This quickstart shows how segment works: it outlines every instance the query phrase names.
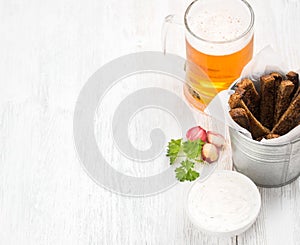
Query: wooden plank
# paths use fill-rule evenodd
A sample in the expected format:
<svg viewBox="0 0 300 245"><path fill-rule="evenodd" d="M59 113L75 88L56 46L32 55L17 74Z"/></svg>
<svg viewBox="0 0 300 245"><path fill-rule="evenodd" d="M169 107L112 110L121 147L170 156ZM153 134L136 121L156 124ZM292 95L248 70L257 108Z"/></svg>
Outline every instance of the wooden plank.
<svg viewBox="0 0 300 245"><path fill-rule="evenodd" d="M262 211L255 225L239 238L226 238L220 239L207 236L197 231L184 214L184 195L191 184L178 185L163 193L145 198L132 198L116 195L96 185L82 169L73 146L72 124L73 110L79 91L91 74L108 61L128 53L145 50L161 50L160 38L162 19L170 13L182 14L189 1L144 1L134 0L118 1L114 0L106 1L89 0L85 1L38 1L31 1L0 1L0 69L1 73L0 92L0 239L3 244L178 244L232 244L275 244L279 241L285 244L299 244L300 238L299 208L300 202L299 181L285 187L273 190L261 189L263 204ZM297 15L300 6L297 1L269 1L249 1L255 8L257 18L256 33L256 51L271 42L292 67L298 68L299 61L299 36L294 34L300 24ZM228 153L218 168L231 168L230 156ZM136 174L143 174L143 169L134 165L127 171ZM113 150L113 144L107 140L105 149L109 152ZM137 125L133 125L131 134L135 135L141 128ZM175 40L171 48L175 51L181 46ZM287 39L283 34L294 37ZM114 155L114 161L121 159ZM266 15L265 9L272 10ZM180 87L173 87L177 92ZM103 130L110 130L108 126Z"/></svg>

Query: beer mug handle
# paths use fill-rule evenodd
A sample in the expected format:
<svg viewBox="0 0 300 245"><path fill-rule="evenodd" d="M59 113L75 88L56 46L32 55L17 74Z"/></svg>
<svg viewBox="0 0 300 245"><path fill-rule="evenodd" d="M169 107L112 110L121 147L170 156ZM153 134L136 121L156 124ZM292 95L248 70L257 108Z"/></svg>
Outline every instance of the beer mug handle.
<svg viewBox="0 0 300 245"><path fill-rule="evenodd" d="M181 28L184 28L183 18L181 18L178 16L173 14L165 17L164 22L162 28L161 39L162 37L162 48L165 55L167 51L167 40L170 28L171 25L175 25Z"/></svg>

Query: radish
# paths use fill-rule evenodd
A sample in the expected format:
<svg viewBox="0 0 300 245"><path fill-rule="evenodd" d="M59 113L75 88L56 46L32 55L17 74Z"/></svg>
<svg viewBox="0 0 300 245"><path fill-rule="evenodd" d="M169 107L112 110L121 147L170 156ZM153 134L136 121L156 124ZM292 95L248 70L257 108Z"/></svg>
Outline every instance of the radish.
<svg viewBox="0 0 300 245"><path fill-rule="evenodd" d="M205 130L201 127L200 126L196 126L197 127L190 128L187 132L186 134L186 138L191 141L194 141L200 139L204 142L206 142L207 138L207 134Z"/></svg>
<svg viewBox="0 0 300 245"><path fill-rule="evenodd" d="M217 133L210 131L208 131L207 134L207 142L213 144L217 147L220 148L225 145L225 138L221 135Z"/></svg>
<svg viewBox="0 0 300 245"><path fill-rule="evenodd" d="M207 162L210 163L212 163L218 160L219 156L219 154L218 150L216 146L210 143L207 143L203 145L202 150L202 159Z"/></svg>

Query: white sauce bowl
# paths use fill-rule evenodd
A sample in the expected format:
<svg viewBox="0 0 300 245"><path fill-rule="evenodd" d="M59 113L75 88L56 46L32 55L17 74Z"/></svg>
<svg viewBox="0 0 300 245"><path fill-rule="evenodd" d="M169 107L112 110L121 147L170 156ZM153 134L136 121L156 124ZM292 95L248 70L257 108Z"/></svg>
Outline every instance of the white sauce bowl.
<svg viewBox="0 0 300 245"><path fill-rule="evenodd" d="M261 205L261 196L255 184L247 177L237 172L224 170L215 172L204 182L195 182L190 189L187 194L186 212L192 223L201 231L214 236L235 236L240 234L250 228L255 221L259 213Z"/></svg>

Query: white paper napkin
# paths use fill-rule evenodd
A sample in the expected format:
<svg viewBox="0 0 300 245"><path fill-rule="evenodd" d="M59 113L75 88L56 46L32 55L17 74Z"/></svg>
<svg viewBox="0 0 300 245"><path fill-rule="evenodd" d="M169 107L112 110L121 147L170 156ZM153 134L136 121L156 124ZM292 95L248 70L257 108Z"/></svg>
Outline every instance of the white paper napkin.
<svg viewBox="0 0 300 245"><path fill-rule="evenodd" d="M269 45L261 51L247 64L243 70L240 78L236 80L236 82L245 77L250 78L254 83L258 90L259 90L258 82L261 75L269 73L276 71L285 74L289 71L288 70L285 65L282 58L277 54L274 51ZM230 127L244 134L251 139L251 133L247 130L238 125L231 117L229 113L230 108L228 102L230 95L235 92L229 89L219 92L209 104L205 110L205 112L214 118L218 120L223 122ZM268 140L264 139L260 142L264 142L265 144L286 143L299 139L300 135L300 125L299 125L288 133L278 138Z"/></svg>

